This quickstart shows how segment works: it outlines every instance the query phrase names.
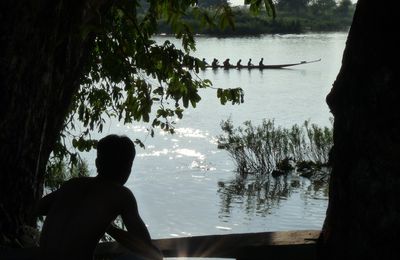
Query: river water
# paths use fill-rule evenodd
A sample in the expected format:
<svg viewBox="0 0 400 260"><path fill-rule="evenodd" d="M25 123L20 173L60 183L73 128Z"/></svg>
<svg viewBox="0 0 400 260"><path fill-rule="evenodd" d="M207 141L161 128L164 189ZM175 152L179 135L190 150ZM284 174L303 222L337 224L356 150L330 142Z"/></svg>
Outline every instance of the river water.
<svg viewBox="0 0 400 260"><path fill-rule="evenodd" d="M235 165L226 151L217 149L216 136L222 134L220 122L230 117L236 126L247 120L257 124L264 119L274 119L276 125L287 127L309 120L322 126L330 125L330 114L325 100L339 71L347 33L324 33L322 34L280 35L247 38L220 38L198 37L197 42L197 50L193 55L211 62L214 57L222 61L229 57L233 64L240 58L244 65L250 57L255 64L264 56L264 64L290 63L321 58L320 62L279 70L206 70L199 73L200 78L209 78L215 87L242 87L245 93L244 104L238 105L220 105L214 89L200 90L202 100L197 108L185 110L183 120L177 121L176 134L172 135L158 132L154 138L149 137L145 124L122 125L111 121L101 136L111 133L124 134L134 139L139 138L145 143L146 149L138 148L131 176L126 185L133 190L138 202L140 213L153 238L161 238L215 234L311 229L320 229L324 220L327 203L327 187L312 184L309 180L295 176L286 181L276 183L270 187L255 179L241 180L234 171ZM92 173L95 154L91 152L82 156L88 161ZM157 41L164 41L161 36Z"/></svg>

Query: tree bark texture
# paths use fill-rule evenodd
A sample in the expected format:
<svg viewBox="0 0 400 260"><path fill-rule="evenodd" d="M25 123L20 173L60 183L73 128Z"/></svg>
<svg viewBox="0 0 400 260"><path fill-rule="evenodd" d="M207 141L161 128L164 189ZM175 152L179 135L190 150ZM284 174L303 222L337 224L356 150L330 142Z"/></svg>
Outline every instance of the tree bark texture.
<svg viewBox="0 0 400 260"><path fill-rule="evenodd" d="M0 58L0 244L16 244L21 232L23 225L35 225L35 219L32 211L36 202L41 196L43 188L43 179L46 163L61 130L73 96L78 89L83 70L94 35L85 33L85 28L96 24L99 20L101 9L107 1L86 0L82 1L67 1L45 0L25 1L3 0L0 4L0 47L2 54Z"/></svg>
<svg viewBox="0 0 400 260"><path fill-rule="evenodd" d="M327 97L327 102L334 116L334 147L332 153L333 166L330 185L329 204L321 238L321 259L398 259L400 235L400 111L399 61L398 14L394 1L385 1L359 0L344 52L341 69L331 91Z"/></svg>

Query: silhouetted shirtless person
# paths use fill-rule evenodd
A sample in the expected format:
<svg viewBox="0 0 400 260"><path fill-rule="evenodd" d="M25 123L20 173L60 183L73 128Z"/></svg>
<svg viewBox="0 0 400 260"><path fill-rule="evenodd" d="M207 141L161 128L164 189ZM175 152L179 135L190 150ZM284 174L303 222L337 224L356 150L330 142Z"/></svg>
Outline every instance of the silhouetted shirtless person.
<svg viewBox="0 0 400 260"><path fill-rule="evenodd" d="M146 259L162 259L161 253L151 242L150 235L138 212L137 204L134 196L130 190L123 186L129 177L135 153L134 143L126 136L109 135L99 141L97 148L97 155L96 164L98 175L94 177L77 178L69 180L58 190L46 196L39 201L38 214L47 215L42 230L40 241L40 249L43 259L92 259L96 245L106 231L113 236L117 233L122 233L130 237L131 244L130 249L136 254L140 255ZM116 228L109 224L120 214L128 232Z"/></svg>

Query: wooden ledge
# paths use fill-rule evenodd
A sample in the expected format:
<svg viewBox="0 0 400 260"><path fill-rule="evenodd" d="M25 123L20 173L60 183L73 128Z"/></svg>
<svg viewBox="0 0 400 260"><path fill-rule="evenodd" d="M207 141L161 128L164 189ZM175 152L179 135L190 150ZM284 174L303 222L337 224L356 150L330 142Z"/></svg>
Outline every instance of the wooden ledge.
<svg viewBox="0 0 400 260"><path fill-rule="evenodd" d="M178 238L156 239L152 242L161 249L165 257L211 257L220 258L253 259L311 259L315 259L315 244L321 231L311 230L303 231L265 232L255 233L233 234L184 237ZM125 253L129 251L114 241L106 243L100 243L96 253L97 256L104 255Z"/></svg>

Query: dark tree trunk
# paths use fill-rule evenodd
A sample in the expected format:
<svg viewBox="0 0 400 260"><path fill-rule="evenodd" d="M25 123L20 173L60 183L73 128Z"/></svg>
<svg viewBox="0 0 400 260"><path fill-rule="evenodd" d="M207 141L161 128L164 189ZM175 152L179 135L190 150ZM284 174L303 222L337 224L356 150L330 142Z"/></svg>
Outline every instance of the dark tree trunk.
<svg viewBox="0 0 400 260"><path fill-rule="evenodd" d="M0 4L0 47L2 54L0 58L0 244L15 244L23 225L35 225L35 220L32 211L35 204L42 194L43 186L43 177L47 160L62 128L72 98L79 86L79 81L94 36L85 34L85 26L92 25L98 20L99 10L107 1L64 1L48 0L26 1L2 0Z"/></svg>
<svg viewBox="0 0 400 260"><path fill-rule="evenodd" d="M321 239L323 258L330 259L398 259L398 241L400 241L400 97L399 63L398 12L394 1L385 1L359 0L357 6L353 22L348 38L340 72L327 99L335 120L334 125L334 147L332 155L333 167L330 186L329 205Z"/></svg>

